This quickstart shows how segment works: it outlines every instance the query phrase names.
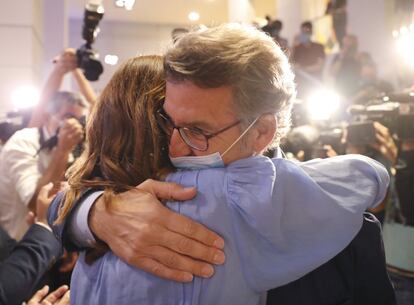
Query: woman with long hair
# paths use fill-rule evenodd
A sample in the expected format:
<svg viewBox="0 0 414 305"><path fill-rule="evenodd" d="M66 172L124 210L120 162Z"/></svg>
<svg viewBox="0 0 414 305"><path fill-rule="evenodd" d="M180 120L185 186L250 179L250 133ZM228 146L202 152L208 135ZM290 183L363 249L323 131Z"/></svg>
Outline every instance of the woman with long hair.
<svg viewBox="0 0 414 305"><path fill-rule="evenodd" d="M67 175L70 188L66 193L64 203L57 222L63 221L84 189L89 187L105 189L104 196L110 196L133 188L147 179L152 178L157 178L160 173L161 169L165 170L171 167L166 149L168 144L165 134L159 129L156 117L156 112L162 105L165 94L165 82L163 70L163 60L161 56L152 55L135 57L128 60L119 68L101 94L97 105L93 110L89 119L86 134L87 143L85 151L69 170Z"/></svg>

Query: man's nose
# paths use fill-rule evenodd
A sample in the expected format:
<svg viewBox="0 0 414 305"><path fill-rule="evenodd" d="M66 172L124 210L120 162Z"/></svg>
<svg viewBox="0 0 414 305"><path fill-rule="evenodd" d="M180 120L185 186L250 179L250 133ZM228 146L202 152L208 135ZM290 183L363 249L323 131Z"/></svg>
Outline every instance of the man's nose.
<svg viewBox="0 0 414 305"><path fill-rule="evenodd" d="M169 153L171 157L178 157L187 156L192 154L192 151L190 147L184 142L177 129L174 129L171 136L170 140L169 149Z"/></svg>

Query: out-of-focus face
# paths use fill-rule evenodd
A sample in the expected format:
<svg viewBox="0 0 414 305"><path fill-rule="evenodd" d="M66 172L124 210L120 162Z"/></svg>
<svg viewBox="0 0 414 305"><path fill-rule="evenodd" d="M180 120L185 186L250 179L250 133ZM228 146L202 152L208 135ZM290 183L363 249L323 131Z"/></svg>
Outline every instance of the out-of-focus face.
<svg viewBox="0 0 414 305"><path fill-rule="evenodd" d="M306 34L310 36L312 35L312 29L310 27L306 26L302 26L301 28L301 32L302 34Z"/></svg>
<svg viewBox="0 0 414 305"><path fill-rule="evenodd" d="M299 42L303 44L309 44L311 41L312 33L312 29L310 27L306 26L301 26L301 32L299 36Z"/></svg>
<svg viewBox="0 0 414 305"><path fill-rule="evenodd" d="M362 67L361 72L361 76L363 79L370 80L375 80L377 77L377 72L375 68L371 66L367 65L366 65Z"/></svg>
<svg viewBox="0 0 414 305"><path fill-rule="evenodd" d="M356 37L352 35L345 35L343 39L343 51L347 53L352 55L356 54L356 53L358 49L358 41Z"/></svg>
<svg viewBox="0 0 414 305"><path fill-rule="evenodd" d="M64 103L57 112L52 114L48 124L48 128L50 132L55 132L56 129L66 120L71 118L75 118L79 120L83 117L88 115L89 113L89 109L78 104Z"/></svg>
<svg viewBox="0 0 414 305"><path fill-rule="evenodd" d="M177 129L173 130L170 140L169 149L170 157L197 156L208 155L217 152L221 154L240 136L243 131L241 125L237 124L238 120L233 107L233 89L229 86L224 86L216 88L201 88L188 81L178 82L168 82L166 86L166 97L163 109L165 113L176 126L190 128L198 130L205 134L212 134L227 127L231 127L208 140L208 149L204 151L194 149L184 142ZM224 165L236 160L253 155L253 147L249 140L249 132L234 147L223 156Z"/></svg>
<svg viewBox="0 0 414 305"><path fill-rule="evenodd" d="M62 105L58 112L52 115L56 118L56 119L62 121L69 118L75 118L79 120L82 117L87 115L88 113L88 108L82 106L78 104L74 104L64 103L66 104Z"/></svg>

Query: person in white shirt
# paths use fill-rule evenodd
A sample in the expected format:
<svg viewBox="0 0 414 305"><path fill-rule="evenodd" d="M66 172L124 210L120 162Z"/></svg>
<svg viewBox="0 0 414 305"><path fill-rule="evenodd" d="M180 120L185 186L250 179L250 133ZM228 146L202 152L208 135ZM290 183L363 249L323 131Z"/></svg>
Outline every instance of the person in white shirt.
<svg viewBox="0 0 414 305"><path fill-rule="evenodd" d="M71 50L65 50L63 54L56 59L54 68L43 90L43 100L38 108L34 112L29 128L25 128L16 132L5 144L0 154L0 225L14 238L19 240L29 228L24 219L29 211L35 211L37 194L41 187L51 182L59 182L63 180L64 173L69 162L73 161L72 151L77 144L81 142L84 136L83 128L79 120L87 114L89 105L94 98L93 94L89 94L87 101L81 94L65 91L57 92L65 73L72 72L78 82L82 92L85 92L83 84L86 80L76 66L76 57ZM86 86L90 91L90 87Z"/></svg>

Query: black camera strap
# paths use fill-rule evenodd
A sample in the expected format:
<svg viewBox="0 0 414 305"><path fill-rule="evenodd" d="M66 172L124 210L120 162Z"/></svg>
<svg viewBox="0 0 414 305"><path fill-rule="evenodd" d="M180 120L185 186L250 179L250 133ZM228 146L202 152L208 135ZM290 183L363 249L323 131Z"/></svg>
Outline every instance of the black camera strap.
<svg viewBox="0 0 414 305"><path fill-rule="evenodd" d="M39 142L40 146L35 156L37 156L42 150L47 149L50 151L52 149L56 146L58 142L58 138L59 128L57 129L56 134L47 140L45 140L45 135L43 130L43 126L38 128L39 132Z"/></svg>

